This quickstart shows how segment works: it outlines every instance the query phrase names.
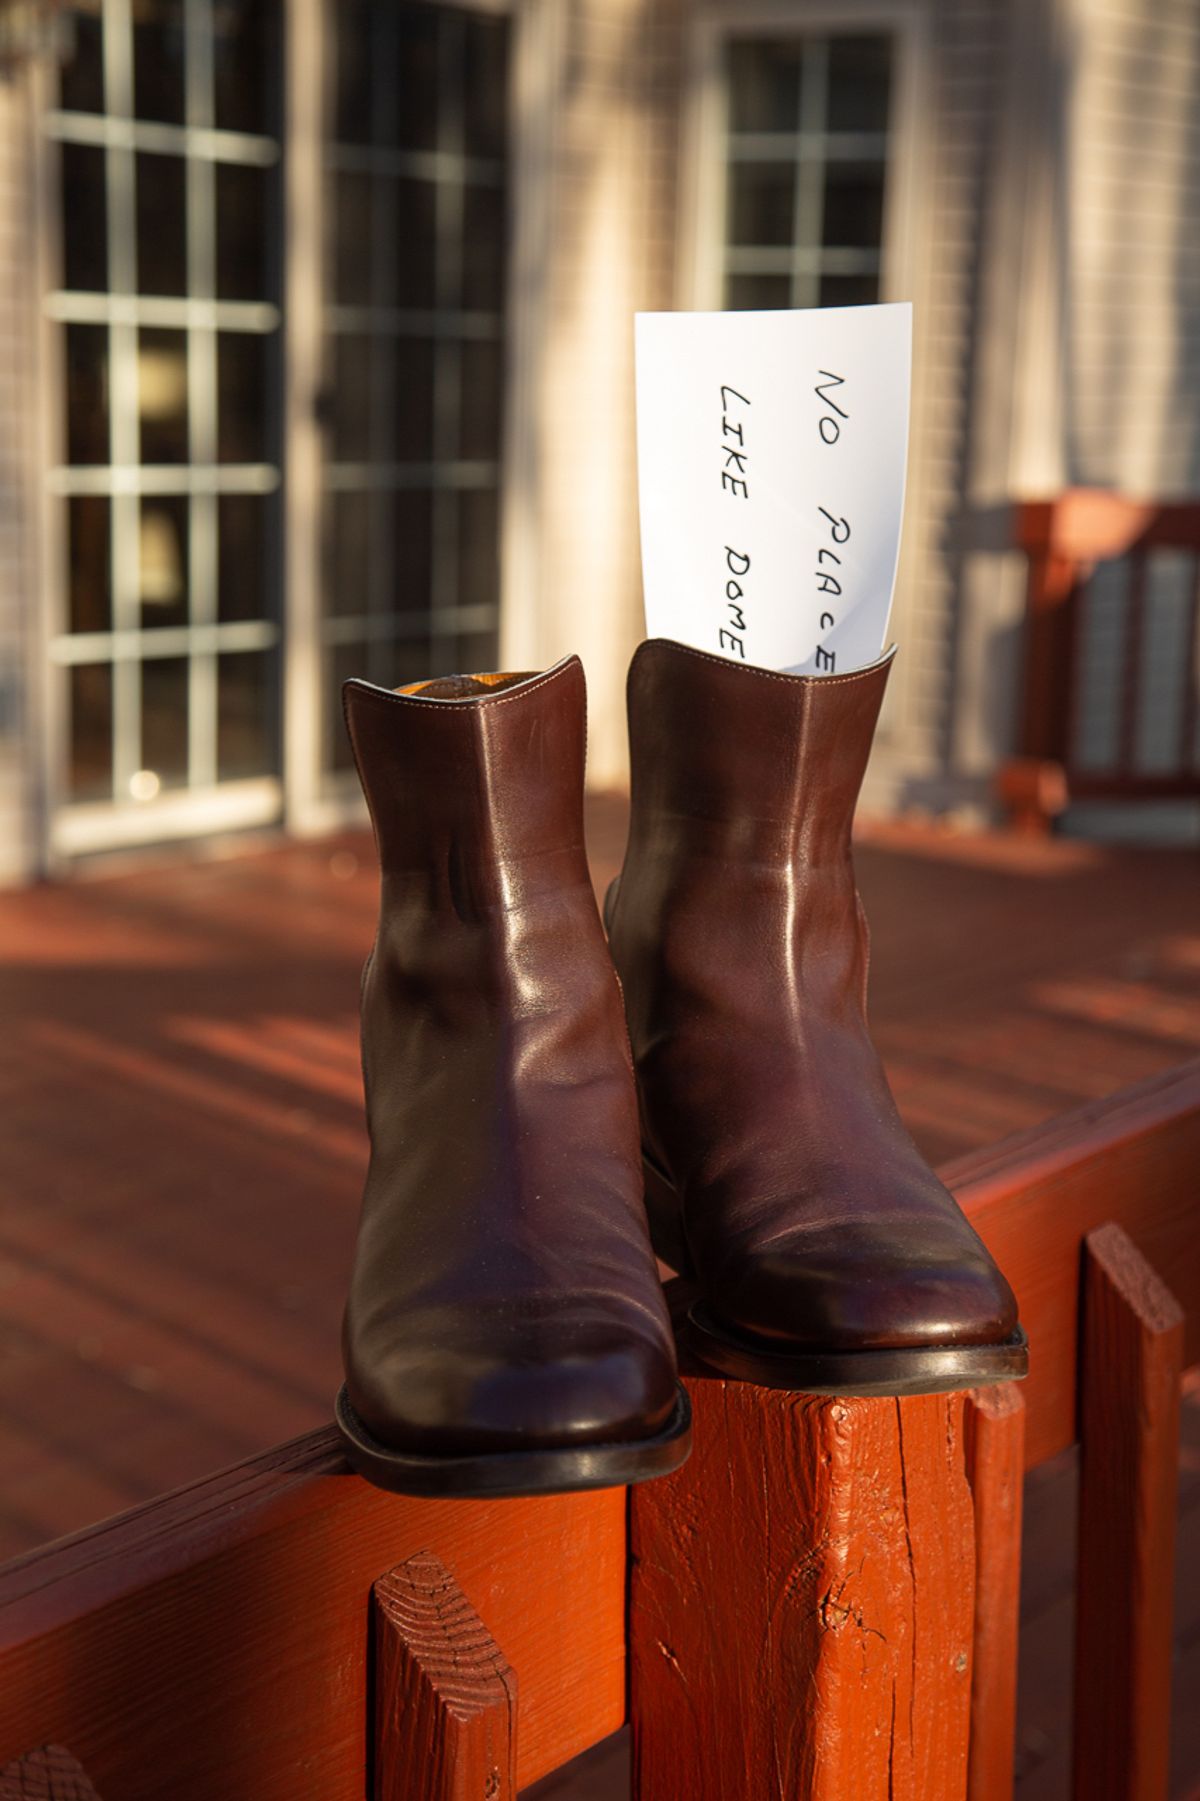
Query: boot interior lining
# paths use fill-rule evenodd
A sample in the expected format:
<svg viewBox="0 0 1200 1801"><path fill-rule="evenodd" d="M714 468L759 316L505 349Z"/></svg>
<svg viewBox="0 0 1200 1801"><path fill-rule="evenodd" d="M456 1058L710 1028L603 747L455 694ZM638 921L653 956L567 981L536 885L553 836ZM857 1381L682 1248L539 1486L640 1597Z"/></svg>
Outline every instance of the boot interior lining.
<svg viewBox="0 0 1200 1801"><path fill-rule="evenodd" d="M508 687L529 679L529 672L495 672L472 674L455 674L425 680L397 688L395 692L401 695L420 695L426 698L454 700L468 698Z"/></svg>

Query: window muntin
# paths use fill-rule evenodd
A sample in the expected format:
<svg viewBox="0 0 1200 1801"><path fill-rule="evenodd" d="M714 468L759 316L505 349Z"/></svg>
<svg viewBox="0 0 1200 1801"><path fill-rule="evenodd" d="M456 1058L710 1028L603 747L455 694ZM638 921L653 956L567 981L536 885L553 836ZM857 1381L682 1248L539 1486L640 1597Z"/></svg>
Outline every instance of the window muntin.
<svg viewBox="0 0 1200 1801"><path fill-rule="evenodd" d="M894 46L889 33L733 36L725 44L725 223L722 276L722 304L739 309L861 304L880 298Z"/></svg>

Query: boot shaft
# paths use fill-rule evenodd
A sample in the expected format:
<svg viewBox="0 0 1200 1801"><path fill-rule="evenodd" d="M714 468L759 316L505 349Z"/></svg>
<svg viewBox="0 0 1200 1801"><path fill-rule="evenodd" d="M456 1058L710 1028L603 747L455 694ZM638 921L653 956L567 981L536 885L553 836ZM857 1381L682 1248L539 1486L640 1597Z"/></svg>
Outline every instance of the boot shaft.
<svg viewBox="0 0 1200 1801"><path fill-rule="evenodd" d="M813 867L848 859L851 824L889 674L891 656L849 676L798 676L742 665L662 639L642 644L630 669L628 696L632 780L631 857L674 845L679 852L771 865L803 863Z"/></svg>
<svg viewBox="0 0 1200 1801"><path fill-rule="evenodd" d="M587 880L583 819L586 695L581 663L572 656L542 675L443 679L410 691L391 692L354 679L343 689L346 723L375 832L385 890L418 886L432 906L470 914L517 905L527 898Z"/></svg>

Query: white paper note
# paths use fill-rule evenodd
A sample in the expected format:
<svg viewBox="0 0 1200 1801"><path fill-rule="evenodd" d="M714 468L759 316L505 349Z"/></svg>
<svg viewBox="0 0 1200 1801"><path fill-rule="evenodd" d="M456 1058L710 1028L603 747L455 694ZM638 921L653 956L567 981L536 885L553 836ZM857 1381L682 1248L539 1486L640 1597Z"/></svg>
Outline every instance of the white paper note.
<svg viewBox="0 0 1200 1801"><path fill-rule="evenodd" d="M884 646L899 548L906 470L911 361L911 306L889 305L794 311L638 314L636 321L637 417L641 535L647 631L766 668L811 673L846 673L876 660Z"/></svg>

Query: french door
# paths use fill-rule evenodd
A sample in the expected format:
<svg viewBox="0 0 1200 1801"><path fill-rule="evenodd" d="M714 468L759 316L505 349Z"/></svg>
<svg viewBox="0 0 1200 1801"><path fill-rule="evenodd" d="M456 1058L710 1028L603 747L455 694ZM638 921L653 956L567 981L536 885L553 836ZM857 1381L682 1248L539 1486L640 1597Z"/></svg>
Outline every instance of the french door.
<svg viewBox="0 0 1200 1801"><path fill-rule="evenodd" d="M47 576L52 857L280 820L299 745L306 748L305 797L330 812L348 778L337 691L352 672L386 684L493 660L498 626L500 449L503 377L509 25L504 13L413 0L90 0L64 8L61 70L45 118L52 270L46 304L54 355ZM289 177L297 34L319 82L317 148L304 165L306 188ZM318 322L301 420L315 447L307 491L297 431L294 307ZM296 201L323 222L316 254L297 251ZM313 569L299 568L291 519L312 510Z"/></svg>

